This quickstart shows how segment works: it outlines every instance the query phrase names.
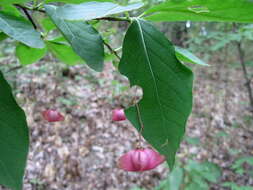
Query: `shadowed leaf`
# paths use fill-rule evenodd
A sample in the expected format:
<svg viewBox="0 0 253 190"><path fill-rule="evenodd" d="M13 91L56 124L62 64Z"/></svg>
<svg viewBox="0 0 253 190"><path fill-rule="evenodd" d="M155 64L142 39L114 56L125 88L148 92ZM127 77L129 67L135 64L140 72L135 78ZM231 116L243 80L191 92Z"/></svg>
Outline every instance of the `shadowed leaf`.
<svg viewBox="0 0 253 190"><path fill-rule="evenodd" d="M28 151L29 139L28 133L28 129L24 112L18 105L13 97L10 86L4 78L2 73L0 71L0 84L1 88L0 95L0 148L1 152L0 157L0 184L4 185L14 190L22 190L22 184Z"/></svg>
<svg viewBox="0 0 253 190"><path fill-rule="evenodd" d="M102 71L103 67L104 51L103 41L100 35L92 26L87 23L83 21L69 21L61 19L57 14L57 7L55 6L46 5L45 8L47 13L50 17L57 27L62 33L66 39L70 44L75 52L93 69L97 71Z"/></svg>
<svg viewBox="0 0 253 190"><path fill-rule="evenodd" d="M18 17L4 13L0 13L0 31L4 32L4 33L18 41L19 41L27 45L28 46L35 48L42 48L44 47L44 43L42 39L40 37L40 33L35 30L34 29L32 25L26 20L20 17Z"/></svg>
<svg viewBox="0 0 253 190"><path fill-rule="evenodd" d="M123 55L119 67L120 71L123 75L127 76L130 82L131 86L137 85L143 88L143 99L138 103L141 119L144 125L143 134L144 138L155 148L162 154L165 155L170 168L173 168L176 153L185 131L185 126L192 107L192 87L193 75L191 71L177 60L173 45L168 41L164 35L147 22L142 20L134 20L126 34L123 45ZM137 117L138 113L137 107L131 107L124 111L127 117L138 130L140 130L141 126Z"/></svg>

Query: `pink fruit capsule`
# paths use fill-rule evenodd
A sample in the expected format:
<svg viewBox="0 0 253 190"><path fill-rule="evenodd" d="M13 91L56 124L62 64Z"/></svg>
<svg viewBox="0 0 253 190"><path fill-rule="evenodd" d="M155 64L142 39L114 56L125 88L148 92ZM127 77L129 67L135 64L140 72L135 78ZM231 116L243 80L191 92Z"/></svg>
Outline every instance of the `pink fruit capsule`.
<svg viewBox="0 0 253 190"><path fill-rule="evenodd" d="M148 148L138 148L140 149L135 149L128 152L122 156L121 156L119 160L119 164L118 164L120 168L126 171L139 172L153 169L165 161L165 157L161 155L157 152L152 149Z"/></svg>
<svg viewBox="0 0 253 190"><path fill-rule="evenodd" d="M42 112L42 114L45 120L47 120L49 122L53 122L62 121L64 120L64 116L60 113L57 111L53 109L48 109L50 110L46 110Z"/></svg>
<svg viewBox="0 0 253 190"><path fill-rule="evenodd" d="M112 112L112 120L115 121L119 121L126 120L126 117L123 109L114 109Z"/></svg>

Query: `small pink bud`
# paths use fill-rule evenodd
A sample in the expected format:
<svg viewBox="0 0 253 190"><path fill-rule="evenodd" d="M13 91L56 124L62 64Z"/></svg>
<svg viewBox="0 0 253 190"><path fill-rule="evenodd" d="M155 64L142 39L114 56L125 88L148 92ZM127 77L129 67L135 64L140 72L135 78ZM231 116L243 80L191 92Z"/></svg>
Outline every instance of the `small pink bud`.
<svg viewBox="0 0 253 190"><path fill-rule="evenodd" d="M126 117L123 109L114 109L112 113L112 120L115 121L119 121L126 120Z"/></svg>
<svg viewBox="0 0 253 190"><path fill-rule="evenodd" d="M157 152L152 149L148 148L138 148L140 149L135 149L128 152L119 158L119 167L124 170L127 171L139 172L153 169L165 161L165 157L161 155Z"/></svg>
<svg viewBox="0 0 253 190"><path fill-rule="evenodd" d="M47 120L49 122L53 122L62 121L64 120L64 116L60 113L57 111L53 109L48 109L50 110L46 110L42 112L42 114L45 120Z"/></svg>

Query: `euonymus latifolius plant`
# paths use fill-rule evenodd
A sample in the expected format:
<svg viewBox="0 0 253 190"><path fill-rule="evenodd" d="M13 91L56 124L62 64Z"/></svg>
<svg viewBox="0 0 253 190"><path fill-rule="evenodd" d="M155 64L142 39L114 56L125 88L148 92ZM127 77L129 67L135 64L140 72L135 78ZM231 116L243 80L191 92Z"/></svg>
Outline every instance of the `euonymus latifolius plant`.
<svg viewBox="0 0 253 190"><path fill-rule="evenodd" d="M175 156L185 131L186 123L192 108L192 98L193 72L182 63L186 62L205 65L202 61L186 50L179 47L175 47L151 22L200 21L231 22L253 22L253 0L179 0L159 1L149 8L148 1L136 1L127 5L121 5L114 1L98 0L94 1L84 0L0 0L0 39L11 38L17 41L16 55L22 65L30 64L37 61L49 52L61 61L71 65L79 63L85 63L91 68L98 72L103 71L104 54L104 46L117 57L119 64L118 69L120 73L128 78L131 86L137 85L143 89L143 98L133 106L124 110L126 117L156 151L149 149L137 149L126 154L121 160L121 167L128 170L141 171L153 168L165 159L172 170ZM15 190L21 190L28 152L29 140L28 130L25 113L17 104L12 94L11 89L4 77L4 73L0 72L0 184ZM94 26L98 22L106 21L114 22L126 22L128 26L120 52L113 49ZM43 114L44 118L50 122L60 121L64 123L64 117L55 110L46 110ZM62 35L52 38L49 34L56 29ZM130 164L125 163L130 157L135 159ZM146 163L139 163L142 155Z"/></svg>

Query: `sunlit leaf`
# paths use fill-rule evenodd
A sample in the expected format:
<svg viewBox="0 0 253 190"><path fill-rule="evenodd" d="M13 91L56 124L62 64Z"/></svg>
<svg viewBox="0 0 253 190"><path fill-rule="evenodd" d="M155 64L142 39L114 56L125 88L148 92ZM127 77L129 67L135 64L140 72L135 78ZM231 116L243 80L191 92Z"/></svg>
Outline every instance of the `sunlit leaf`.
<svg viewBox="0 0 253 190"><path fill-rule="evenodd" d="M45 3L58 2L68 3L77 4L81 4L79 3L94 1L92 0L45 0ZM109 2L114 0L94 0L97 2Z"/></svg>
<svg viewBox="0 0 253 190"><path fill-rule="evenodd" d="M223 1L217 0L184 0L177 1L175 0L170 0L172 1L167 1L158 5L153 6L145 12L148 15L146 19L154 21L203 21L231 22L246 22L253 23L253 1L249 0L221 0Z"/></svg>
<svg viewBox="0 0 253 190"><path fill-rule="evenodd" d="M29 0L0 0L0 5L3 4L3 5L10 4L20 3L24 3L28 1Z"/></svg>
<svg viewBox="0 0 253 190"><path fill-rule="evenodd" d="M21 43L19 43L16 47L16 55L22 65L28 65L34 63L38 61L46 55L47 51L47 49L45 48L42 49L32 48Z"/></svg>
<svg viewBox="0 0 253 190"><path fill-rule="evenodd" d="M53 41L47 41L46 43L49 50L56 58L62 62L67 64L68 65L74 65L78 64L83 63L82 59L76 54L70 46L65 44Z"/></svg>
<svg viewBox="0 0 253 190"><path fill-rule="evenodd" d="M2 10L1 11L5 13L10 14L14 16L19 16L17 17L21 16L21 12L19 11L18 10L16 7L11 4L2 4L4 5L0 5L2 8ZM1 3L1 0L0 1Z"/></svg>
<svg viewBox="0 0 253 190"><path fill-rule="evenodd" d="M186 49L179 47L175 47L176 55L177 57L180 61L190 63L197 64L205 66L209 66L209 65L205 63L205 62L201 60L189 51Z"/></svg>
<svg viewBox="0 0 253 190"><path fill-rule="evenodd" d="M47 18L43 18L41 22L43 29L47 32L48 32L56 28L55 24L54 24L50 18L46 17Z"/></svg>
<svg viewBox="0 0 253 190"><path fill-rule="evenodd" d="M82 20L80 19L89 20L104 17L111 15L133 10L138 9L144 5L142 3L138 3L132 4L125 6L120 6L120 5L109 2L86 2L88 3L76 4L67 4L58 8L57 11L57 15L62 18L64 19L73 20Z"/></svg>

